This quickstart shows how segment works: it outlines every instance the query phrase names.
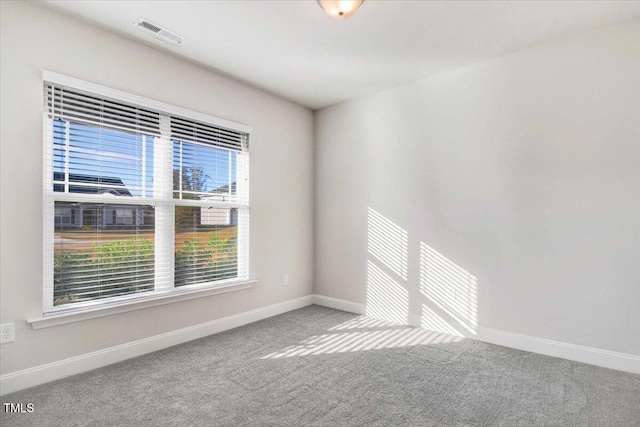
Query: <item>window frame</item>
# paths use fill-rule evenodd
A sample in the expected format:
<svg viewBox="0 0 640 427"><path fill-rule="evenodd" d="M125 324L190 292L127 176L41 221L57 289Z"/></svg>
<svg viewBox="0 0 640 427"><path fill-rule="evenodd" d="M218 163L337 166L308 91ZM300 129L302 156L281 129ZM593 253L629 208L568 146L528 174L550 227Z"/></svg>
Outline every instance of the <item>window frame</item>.
<svg viewBox="0 0 640 427"><path fill-rule="evenodd" d="M245 284L251 281L249 257L249 214L250 210L249 171L250 162L248 146L251 130L249 126L175 106L45 70L42 74L43 89L47 83L64 86L105 98L140 106L160 113L160 135L155 143L154 152L154 181L154 197L134 197L117 197L117 205L154 205L157 211L162 211L162 224L155 223L155 247L154 290L148 292L97 299L59 306L54 306L54 252L53 235L55 228L54 202L81 202L106 203L93 195L77 193L54 192L54 167L53 118L48 117L47 107L43 107L43 141L44 149L43 164L44 168L43 193L43 317L94 310L98 308L126 305L139 301L151 300L170 296L229 287L235 284ZM173 199L172 138L170 121L172 116L179 117L245 134L245 146L242 151L246 164L243 189L246 193L244 198L233 203ZM247 217L243 224L238 223L238 277L176 287L174 283L174 245L175 233L173 219L176 206L188 206L241 209ZM240 262L244 263L241 270Z"/></svg>

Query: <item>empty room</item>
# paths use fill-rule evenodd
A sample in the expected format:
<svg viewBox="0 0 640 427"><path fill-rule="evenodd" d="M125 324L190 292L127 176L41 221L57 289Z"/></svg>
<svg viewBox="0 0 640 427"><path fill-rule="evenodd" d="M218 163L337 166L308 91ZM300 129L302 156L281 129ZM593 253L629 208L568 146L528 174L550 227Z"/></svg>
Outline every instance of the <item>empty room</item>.
<svg viewBox="0 0 640 427"><path fill-rule="evenodd" d="M406 1L402 0L0 1L0 426L640 426L640 1Z"/></svg>

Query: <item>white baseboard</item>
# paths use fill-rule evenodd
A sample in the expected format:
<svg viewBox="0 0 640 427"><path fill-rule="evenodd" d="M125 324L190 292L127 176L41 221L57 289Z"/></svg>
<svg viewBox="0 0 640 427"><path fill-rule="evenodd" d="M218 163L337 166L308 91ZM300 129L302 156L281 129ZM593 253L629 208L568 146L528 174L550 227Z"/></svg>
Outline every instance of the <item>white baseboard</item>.
<svg viewBox="0 0 640 427"><path fill-rule="evenodd" d="M357 314L365 314L365 305L345 300L314 294L312 296L312 303L318 305L339 310Z"/></svg>
<svg viewBox="0 0 640 427"><path fill-rule="evenodd" d="M214 334L314 304L357 314L365 314L365 305L340 299L314 294L185 328L124 344L0 376L0 391L2 395L38 385L105 366L210 335ZM640 357L633 355L592 348L480 327L477 334L473 339L503 346L628 372L640 374ZM410 324L415 325L420 323L411 315Z"/></svg>
<svg viewBox="0 0 640 427"><path fill-rule="evenodd" d="M513 333L487 328L479 327L475 339L484 342L555 357L637 374L640 374L640 357L633 355L594 348Z"/></svg>
<svg viewBox="0 0 640 427"><path fill-rule="evenodd" d="M85 354L19 371L10 373L0 376L0 391L3 395L45 383L105 366L193 340L221 332L287 312L313 304L313 297L309 295L303 297L264 307L204 323L143 339Z"/></svg>
<svg viewBox="0 0 640 427"><path fill-rule="evenodd" d="M518 334L487 328L479 327L476 335L468 335L467 338L498 345L545 355L637 374L640 374L640 356L604 350ZM314 304L358 314L365 314L366 305L340 299L314 294L312 300ZM409 314L407 323L412 326L420 327L419 315Z"/></svg>

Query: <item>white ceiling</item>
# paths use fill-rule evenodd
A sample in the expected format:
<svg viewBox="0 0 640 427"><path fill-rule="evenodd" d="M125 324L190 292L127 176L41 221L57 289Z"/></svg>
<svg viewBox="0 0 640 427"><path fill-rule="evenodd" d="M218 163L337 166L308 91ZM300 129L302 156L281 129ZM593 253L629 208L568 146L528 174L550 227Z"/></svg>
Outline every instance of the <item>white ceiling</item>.
<svg viewBox="0 0 640 427"><path fill-rule="evenodd" d="M197 62L311 108L316 109L499 56L574 33L640 16L640 1L394 1L366 0L356 15L344 20L334 20L325 15L315 0L288 1L47 1L53 7ZM142 17L186 37L181 47L171 46L143 33L132 24Z"/></svg>

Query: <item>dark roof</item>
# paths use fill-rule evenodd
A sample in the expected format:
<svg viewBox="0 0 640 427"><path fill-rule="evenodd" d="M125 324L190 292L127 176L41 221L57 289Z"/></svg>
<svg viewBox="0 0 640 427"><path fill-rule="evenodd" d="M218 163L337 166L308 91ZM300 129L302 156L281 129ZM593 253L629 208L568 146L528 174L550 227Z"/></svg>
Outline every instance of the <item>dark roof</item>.
<svg viewBox="0 0 640 427"><path fill-rule="evenodd" d="M93 175L75 174L71 173L69 176L69 193L97 194L112 194L118 196L132 196L120 178L114 177L92 176ZM62 172L54 172L54 181L65 181L65 174ZM64 191L64 184L54 183L54 192L60 192ZM104 184L104 186L97 186L94 184ZM92 184L91 186L83 185L84 184Z"/></svg>
<svg viewBox="0 0 640 427"><path fill-rule="evenodd" d="M217 194L229 194L229 188L229 184L227 184L211 191L210 192L210 193ZM231 185L231 194L236 194L236 186L237 188L236 182L232 182L230 185Z"/></svg>

